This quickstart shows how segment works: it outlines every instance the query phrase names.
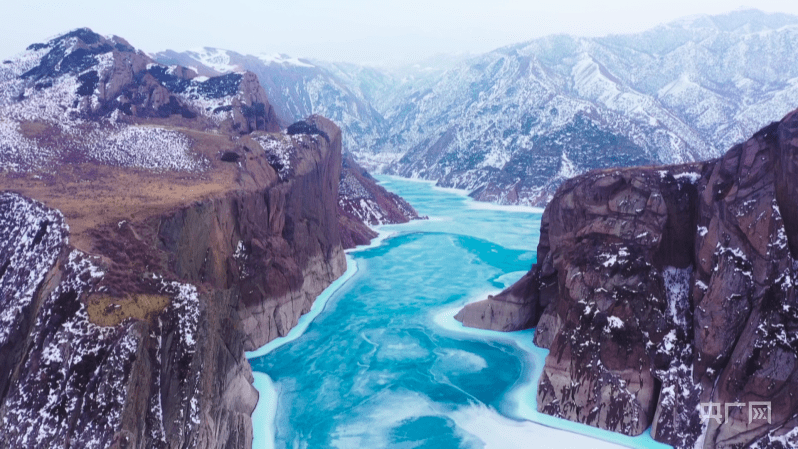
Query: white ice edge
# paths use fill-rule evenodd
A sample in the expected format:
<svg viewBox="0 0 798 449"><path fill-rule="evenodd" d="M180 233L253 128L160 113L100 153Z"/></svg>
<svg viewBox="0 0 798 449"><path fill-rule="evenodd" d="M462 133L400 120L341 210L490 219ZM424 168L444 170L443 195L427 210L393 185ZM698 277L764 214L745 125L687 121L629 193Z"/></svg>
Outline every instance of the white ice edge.
<svg viewBox="0 0 798 449"><path fill-rule="evenodd" d="M496 278L495 281L496 282L503 284L503 288L507 288L515 283L528 273L528 271L516 271L512 272L506 273ZM488 296L482 296L483 299ZM495 294L494 292L489 294Z"/></svg>
<svg viewBox="0 0 798 449"><path fill-rule="evenodd" d="M521 213L530 213L543 214L544 208L520 205L502 205L488 202L478 201L469 196L470 192L465 189L442 187L436 185L437 181L427 180L416 178L407 178L391 175L378 175L378 182L381 178L390 180L393 179L400 181L406 181L426 184L430 185L433 190L452 194L466 198L466 205L469 209L476 210L484 210L499 211Z"/></svg>
<svg viewBox="0 0 798 449"><path fill-rule="evenodd" d="M454 317L466 304L484 299L489 294L496 294L499 290L492 290L488 292L480 291L468 300L436 312L432 318L435 323L446 330L471 336L476 336L491 340L500 340L513 343L526 352L532 368L528 381L521 383L508 394L508 399L517 406L513 414L515 418L538 424L550 429L568 432L569 444L571 444L571 437L576 435L590 439L582 441L590 444L576 447L625 447L643 449L672 449L672 446L655 441L648 430L637 438L550 416L537 411L537 396L538 382L542 374L545 359L550 350L537 347L533 344L534 329L508 333L467 327L458 321ZM598 443L611 443L615 446L606 446ZM566 448L560 443L559 447Z"/></svg>
<svg viewBox="0 0 798 449"><path fill-rule="evenodd" d="M375 248L381 246L388 238L392 237L398 233L395 231L388 231L381 228L386 225L382 225L380 226L375 226L369 227L373 230L378 233L378 236L372 239L369 245L364 245L353 248L346 250L346 253L349 254L363 251ZM348 256L347 261L348 265L350 260Z"/></svg>
<svg viewBox="0 0 798 449"><path fill-rule="evenodd" d="M330 298L348 281L357 273L358 267L355 260L349 253L371 249L382 245L390 237L396 232L375 229L378 234L369 244L347 250L347 269L339 278L334 281L317 297L308 313L301 316L296 325L286 336L275 339L255 351L245 353L246 358L250 359L262 356L294 340L302 335L310 324L324 309ZM277 406L277 391L271 378L267 374L253 371L254 381L253 385L259 393L259 398L255 409L252 414L253 432L253 449L273 449L275 445L275 421Z"/></svg>
<svg viewBox="0 0 798 449"><path fill-rule="evenodd" d="M345 284L348 280L352 278L357 271L357 265L353 257L346 255L347 270L337 279L330 284L315 300L309 312L301 316L298 320L297 324L284 337L278 337L255 351L245 352L246 359L250 359L262 356L294 340L302 335L313 320L323 311L326 304L335 292Z"/></svg>
<svg viewBox="0 0 798 449"><path fill-rule="evenodd" d="M253 385L259 393L259 397L256 407L251 416L253 431L253 449L273 449L275 445L275 421L277 405L277 392L272 380L269 375L259 372L253 372L254 380Z"/></svg>
<svg viewBox="0 0 798 449"><path fill-rule="evenodd" d="M472 197L468 197L470 201L466 202L469 208L475 210L486 210L522 213L532 213L541 214L545 211L543 208L519 205L502 205L491 203L474 200Z"/></svg>

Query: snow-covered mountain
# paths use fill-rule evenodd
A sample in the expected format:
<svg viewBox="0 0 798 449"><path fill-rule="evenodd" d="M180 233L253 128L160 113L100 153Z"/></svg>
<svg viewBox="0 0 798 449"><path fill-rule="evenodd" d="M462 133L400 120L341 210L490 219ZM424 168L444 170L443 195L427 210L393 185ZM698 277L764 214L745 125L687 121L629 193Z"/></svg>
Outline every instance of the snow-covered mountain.
<svg viewBox="0 0 798 449"><path fill-rule="evenodd" d="M209 160L191 149L193 141L182 129L223 131L238 134L259 130L280 131L276 117L256 76L248 72L213 77L199 76L188 68L160 65L118 36L103 37L84 27L40 43L32 44L25 51L0 64L0 172L20 173L38 170L49 176L50 169L64 163L96 162L104 165L135 167L154 170L203 171Z"/></svg>
<svg viewBox="0 0 798 449"><path fill-rule="evenodd" d="M354 153L365 166L379 171L397 158L393 147L387 144L390 134L390 126L383 116L385 112L401 106L419 89L433 85L450 69L467 60L467 55L439 55L415 64L388 68L378 68L343 62L331 62L292 57L284 54L245 55L232 51L207 47L202 49L180 52L169 50L156 53L153 57L163 64L189 67L201 75L213 76L247 70L257 74L281 122L286 126L312 114L319 114L331 119L342 128L345 150Z"/></svg>
<svg viewBox="0 0 798 449"><path fill-rule="evenodd" d="M365 86L369 77L386 77L376 70L358 67L358 78L341 77L342 72L333 64L320 64L304 59L299 59L280 54L243 55L233 51L210 48L204 48L196 51L177 52L169 50L153 55L159 62L169 65L177 64L194 69L201 74L218 75L246 70L257 74L279 119L285 125L295 122L315 113L329 118L342 128L345 150L364 154L372 152L381 144L380 140L388 131L382 116L362 92L359 85Z"/></svg>
<svg viewBox="0 0 798 449"><path fill-rule="evenodd" d="M777 120L798 105L798 61L794 57L798 39L798 17L754 11L740 11L721 16L703 16L681 20L640 34L591 38L553 36L503 48L470 60L445 73L435 84L418 88L384 113L389 126L385 150L402 155L387 171L405 176L439 180L441 185L470 189L478 199L506 203L544 205L564 178L595 168L652 163L678 163L715 157L771 121Z"/></svg>
<svg viewBox="0 0 798 449"><path fill-rule="evenodd" d="M155 55L158 62L193 67L199 74L214 75L246 69L257 74L282 122L289 123L313 113L327 115L342 127L344 146L368 169L406 176L435 180L444 186L468 189L476 199L510 204L545 205L563 180L587 170L606 167L686 162L716 157L763 126L798 106L798 61L793 57L798 46L798 17L750 10L715 16L690 17L637 34L590 38L556 35L506 47L475 57L438 57L410 67L382 69L293 58L285 55L247 56L230 51L211 49L179 53L169 50Z"/></svg>

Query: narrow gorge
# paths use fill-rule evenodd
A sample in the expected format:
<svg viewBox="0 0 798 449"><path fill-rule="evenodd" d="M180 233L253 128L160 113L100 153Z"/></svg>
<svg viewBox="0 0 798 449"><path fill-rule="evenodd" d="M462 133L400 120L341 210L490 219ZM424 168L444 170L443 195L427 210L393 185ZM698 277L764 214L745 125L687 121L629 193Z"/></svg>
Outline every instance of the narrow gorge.
<svg viewBox="0 0 798 449"><path fill-rule="evenodd" d="M798 445L798 110L754 133L798 104L798 67L790 57L798 31L798 16L737 10L724 16L676 21L639 34L589 38L550 36L430 67L386 69L215 49L148 54L118 36L103 36L82 27L29 46L0 66L0 448L233 449L386 447L616 449L787 449Z"/></svg>

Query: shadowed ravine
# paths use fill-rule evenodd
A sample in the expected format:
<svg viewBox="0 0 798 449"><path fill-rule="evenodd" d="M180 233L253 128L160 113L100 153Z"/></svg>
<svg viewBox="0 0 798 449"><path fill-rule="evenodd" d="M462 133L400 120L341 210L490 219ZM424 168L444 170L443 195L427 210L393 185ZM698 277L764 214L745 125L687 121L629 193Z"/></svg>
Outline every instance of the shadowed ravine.
<svg viewBox="0 0 798 449"><path fill-rule="evenodd" d="M525 446L532 440L550 441L558 447L614 447L609 443L519 420L534 418L534 404L521 405L527 395L518 393L537 383L535 366L543 359L527 350L533 336L529 331L509 337L484 331L463 331L449 316L463 304L511 284L533 263L540 215L533 211L518 212L484 209L465 197L432 188L430 184L384 179L387 184L432 220L382 228L395 234L379 246L350 254L359 270L334 293L302 335L251 361L254 370L269 375L278 396L274 424L276 447L433 447L437 448ZM561 428L602 436L633 447L656 447L647 435L633 440L562 421ZM255 413L256 448L270 445L262 436L271 423L256 421L263 414ZM523 339L529 343L518 345L511 338Z"/></svg>

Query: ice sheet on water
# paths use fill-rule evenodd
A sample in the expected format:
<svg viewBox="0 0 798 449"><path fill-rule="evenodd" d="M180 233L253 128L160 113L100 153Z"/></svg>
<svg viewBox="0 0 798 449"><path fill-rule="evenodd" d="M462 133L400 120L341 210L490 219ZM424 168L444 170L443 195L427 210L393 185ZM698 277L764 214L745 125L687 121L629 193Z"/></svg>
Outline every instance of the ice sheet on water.
<svg viewBox="0 0 798 449"><path fill-rule="evenodd" d="M431 437L424 434L424 426L413 426L414 423L426 418L438 418L431 423L427 420L422 421L440 428L446 426L448 410L425 395L416 392L402 390L398 391L384 391L364 402L351 411L351 416L335 428L332 434L331 447L343 449L369 447L389 447L396 443L397 436L409 445L422 443ZM450 425L448 438L452 440L470 439Z"/></svg>
<svg viewBox="0 0 798 449"><path fill-rule="evenodd" d="M432 369L437 369L445 373L474 373L479 372L487 368L487 363L485 359L474 353L458 349L447 348L435 351L437 358L435 365Z"/></svg>
<svg viewBox="0 0 798 449"><path fill-rule="evenodd" d="M275 384L266 397L276 395L275 428L277 448L304 444L308 447L483 447L495 435L531 435L512 431L514 420L530 420L560 429L550 431L563 444L582 439L572 431L634 447L659 447L629 437L613 440L615 433L538 415L535 402L537 381L546 351L532 346L532 331L509 334L467 329L452 318L468 299L483 299L500 288L497 278L522 275L529 267L528 250L511 250L495 241L523 240L523 247L536 247L540 215L524 216L500 211L473 211L464 204L464 197L432 190L430 184L401 182L404 190L394 189L411 192L411 202L425 214L449 217L451 221L415 223L381 228L397 233L378 247L353 253L359 264L359 273L330 299L330 303L302 335L289 343L282 342L250 359L254 370L268 373ZM511 418L484 419L485 409ZM534 223L529 226L509 226L527 218ZM491 432L483 433L474 427L488 427Z"/></svg>
<svg viewBox="0 0 798 449"><path fill-rule="evenodd" d="M465 432L477 438L484 449L525 449L531 447L566 449L612 449L624 447L620 445L573 433L565 434L560 430L545 426L529 421L516 421L501 415L494 409L480 405L457 409L451 416L457 426Z"/></svg>
<svg viewBox="0 0 798 449"><path fill-rule="evenodd" d="M367 333L367 340L377 347L376 357L381 360L409 360L424 359L430 357L430 352L424 347L422 342L411 336L392 332L389 330L378 330Z"/></svg>

